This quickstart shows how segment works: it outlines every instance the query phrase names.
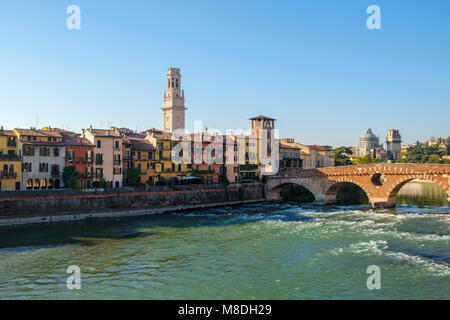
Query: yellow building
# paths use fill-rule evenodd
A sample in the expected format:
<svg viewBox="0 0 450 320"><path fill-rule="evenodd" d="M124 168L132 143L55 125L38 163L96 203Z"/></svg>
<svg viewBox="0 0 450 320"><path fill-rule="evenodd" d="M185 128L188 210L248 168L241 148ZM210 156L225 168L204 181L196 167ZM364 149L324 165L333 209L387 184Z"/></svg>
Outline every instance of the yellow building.
<svg viewBox="0 0 450 320"><path fill-rule="evenodd" d="M157 178L156 169L156 164L158 163L156 153L156 149L154 145L144 138L140 137L127 137L131 145L131 167L139 169L140 173L138 182L141 183L151 183L156 182Z"/></svg>
<svg viewBox="0 0 450 320"><path fill-rule="evenodd" d="M279 171L292 171L301 170L302 168L301 149L297 146L288 143L280 142L279 149Z"/></svg>
<svg viewBox="0 0 450 320"><path fill-rule="evenodd" d="M300 157L302 161L302 165L303 169L312 169L322 167L334 167L334 159L332 153L328 148L316 145L306 145L296 142L291 138L283 138L280 140L283 145L287 145L298 148L301 150Z"/></svg>
<svg viewBox="0 0 450 320"><path fill-rule="evenodd" d="M3 130L3 127L1 127L0 132L0 190L4 191L21 190L22 188L21 184L22 180L22 162L19 151L18 147L17 138L14 132L10 130Z"/></svg>
<svg viewBox="0 0 450 320"><path fill-rule="evenodd" d="M173 178L180 178L190 176L192 169L190 162L190 155L184 155L180 153L180 157L189 159L189 161L179 163L175 163L172 159L172 150L178 143L185 144L183 150L190 150L190 142L182 142L175 140L171 134L155 129L151 129L144 132L145 138L155 149L155 160L151 162L154 163L154 173L153 182L158 182L162 177L166 180Z"/></svg>

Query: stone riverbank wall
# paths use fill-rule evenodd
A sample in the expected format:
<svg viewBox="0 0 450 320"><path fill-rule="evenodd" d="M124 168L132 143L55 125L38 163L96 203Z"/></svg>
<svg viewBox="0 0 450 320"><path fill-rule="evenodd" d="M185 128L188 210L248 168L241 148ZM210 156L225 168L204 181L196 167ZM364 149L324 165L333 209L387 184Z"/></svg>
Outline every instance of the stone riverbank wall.
<svg viewBox="0 0 450 320"><path fill-rule="evenodd" d="M101 217L110 217L140 215L172 211L219 206L260 201L264 201L264 185L259 183L245 184L233 184L226 185L214 185L194 186L152 187L145 189L122 188L106 190L101 189L80 191L70 190L42 190L7 192L0 192L0 225L10 225L27 223L72 220Z"/></svg>

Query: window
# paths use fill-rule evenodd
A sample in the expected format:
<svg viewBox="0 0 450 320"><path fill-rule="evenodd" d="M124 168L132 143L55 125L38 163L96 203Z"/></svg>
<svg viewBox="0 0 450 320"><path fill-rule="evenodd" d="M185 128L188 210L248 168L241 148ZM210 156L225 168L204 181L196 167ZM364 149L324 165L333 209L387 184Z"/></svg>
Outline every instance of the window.
<svg viewBox="0 0 450 320"><path fill-rule="evenodd" d="M138 152L137 157L139 161L141 158L141 152Z"/></svg>
<svg viewBox="0 0 450 320"><path fill-rule="evenodd" d="M32 163L24 163L23 166L23 172L31 172L32 170Z"/></svg>
<svg viewBox="0 0 450 320"><path fill-rule="evenodd" d="M60 152L59 148L54 148L54 156L57 157L59 156L59 150Z"/></svg>
<svg viewBox="0 0 450 320"><path fill-rule="evenodd" d="M73 161L74 157L74 151L72 150L67 150L66 155L67 161Z"/></svg>
<svg viewBox="0 0 450 320"><path fill-rule="evenodd" d="M48 163L40 163L39 166L39 172L48 172Z"/></svg>
<svg viewBox="0 0 450 320"><path fill-rule="evenodd" d="M59 165L52 165L51 168L51 174L55 176L59 176ZM47 167L48 169L48 164Z"/></svg>
<svg viewBox="0 0 450 320"><path fill-rule="evenodd" d="M40 148L40 156L50 156L50 148L45 147L41 147L43 148Z"/></svg>
<svg viewBox="0 0 450 320"><path fill-rule="evenodd" d="M148 160L153 160L152 152L148 152Z"/></svg>
<svg viewBox="0 0 450 320"><path fill-rule="evenodd" d="M101 148L101 140L97 140L97 148Z"/></svg>
<svg viewBox="0 0 450 320"><path fill-rule="evenodd" d="M120 146L119 141L115 141L115 147L116 149L120 149Z"/></svg>

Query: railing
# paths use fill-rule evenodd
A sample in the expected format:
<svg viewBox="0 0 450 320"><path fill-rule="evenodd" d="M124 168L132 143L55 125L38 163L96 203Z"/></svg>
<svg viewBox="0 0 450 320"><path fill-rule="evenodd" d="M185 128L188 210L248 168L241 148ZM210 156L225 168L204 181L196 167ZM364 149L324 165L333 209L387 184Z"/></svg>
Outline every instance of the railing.
<svg viewBox="0 0 450 320"><path fill-rule="evenodd" d="M121 160L117 160L117 159L113 161L114 163L114 165L120 165L121 164Z"/></svg>
<svg viewBox="0 0 450 320"><path fill-rule="evenodd" d="M9 172L1 171L0 174L0 178L15 178L17 177L17 173L15 172Z"/></svg>
<svg viewBox="0 0 450 320"><path fill-rule="evenodd" d="M14 140L10 141L7 141L7 146L10 147L16 147L16 141Z"/></svg>
<svg viewBox="0 0 450 320"><path fill-rule="evenodd" d="M59 171L52 171L51 174L52 177L59 177L60 175Z"/></svg>
<svg viewBox="0 0 450 320"><path fill-rule="evenodd" d="M14 154L4 154L0 153L0 160L20 160L20 157L18 155Z"/></svg>
<svg viewBox="0 0 450 320"><path fill-rule="evenodd" d="M96 159L95 163L98 165L102 165L103 164L103 160L101 159Z"/></svg>

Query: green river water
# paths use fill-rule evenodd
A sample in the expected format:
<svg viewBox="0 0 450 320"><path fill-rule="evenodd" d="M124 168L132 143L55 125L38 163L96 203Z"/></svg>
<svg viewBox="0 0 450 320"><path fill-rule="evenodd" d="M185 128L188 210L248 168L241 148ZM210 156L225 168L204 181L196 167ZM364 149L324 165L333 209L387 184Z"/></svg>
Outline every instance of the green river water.
<svg viewBox="0 0 450 320"><path fill-rule="evenodd" d="M82 221L76 222L0 228L0 299L450 299L450 209L441 190L430 191L434 186L423 184L408 184L399 196L397 209L374 211L367 206L321 207L291 203L264 203L132 218ZM68 265L78 265L81 270L81 290L69 290L66 285ZM366 283L368 276L367 267L371 265L378 265L381 271L381 289L368 290Z"/></svg>

